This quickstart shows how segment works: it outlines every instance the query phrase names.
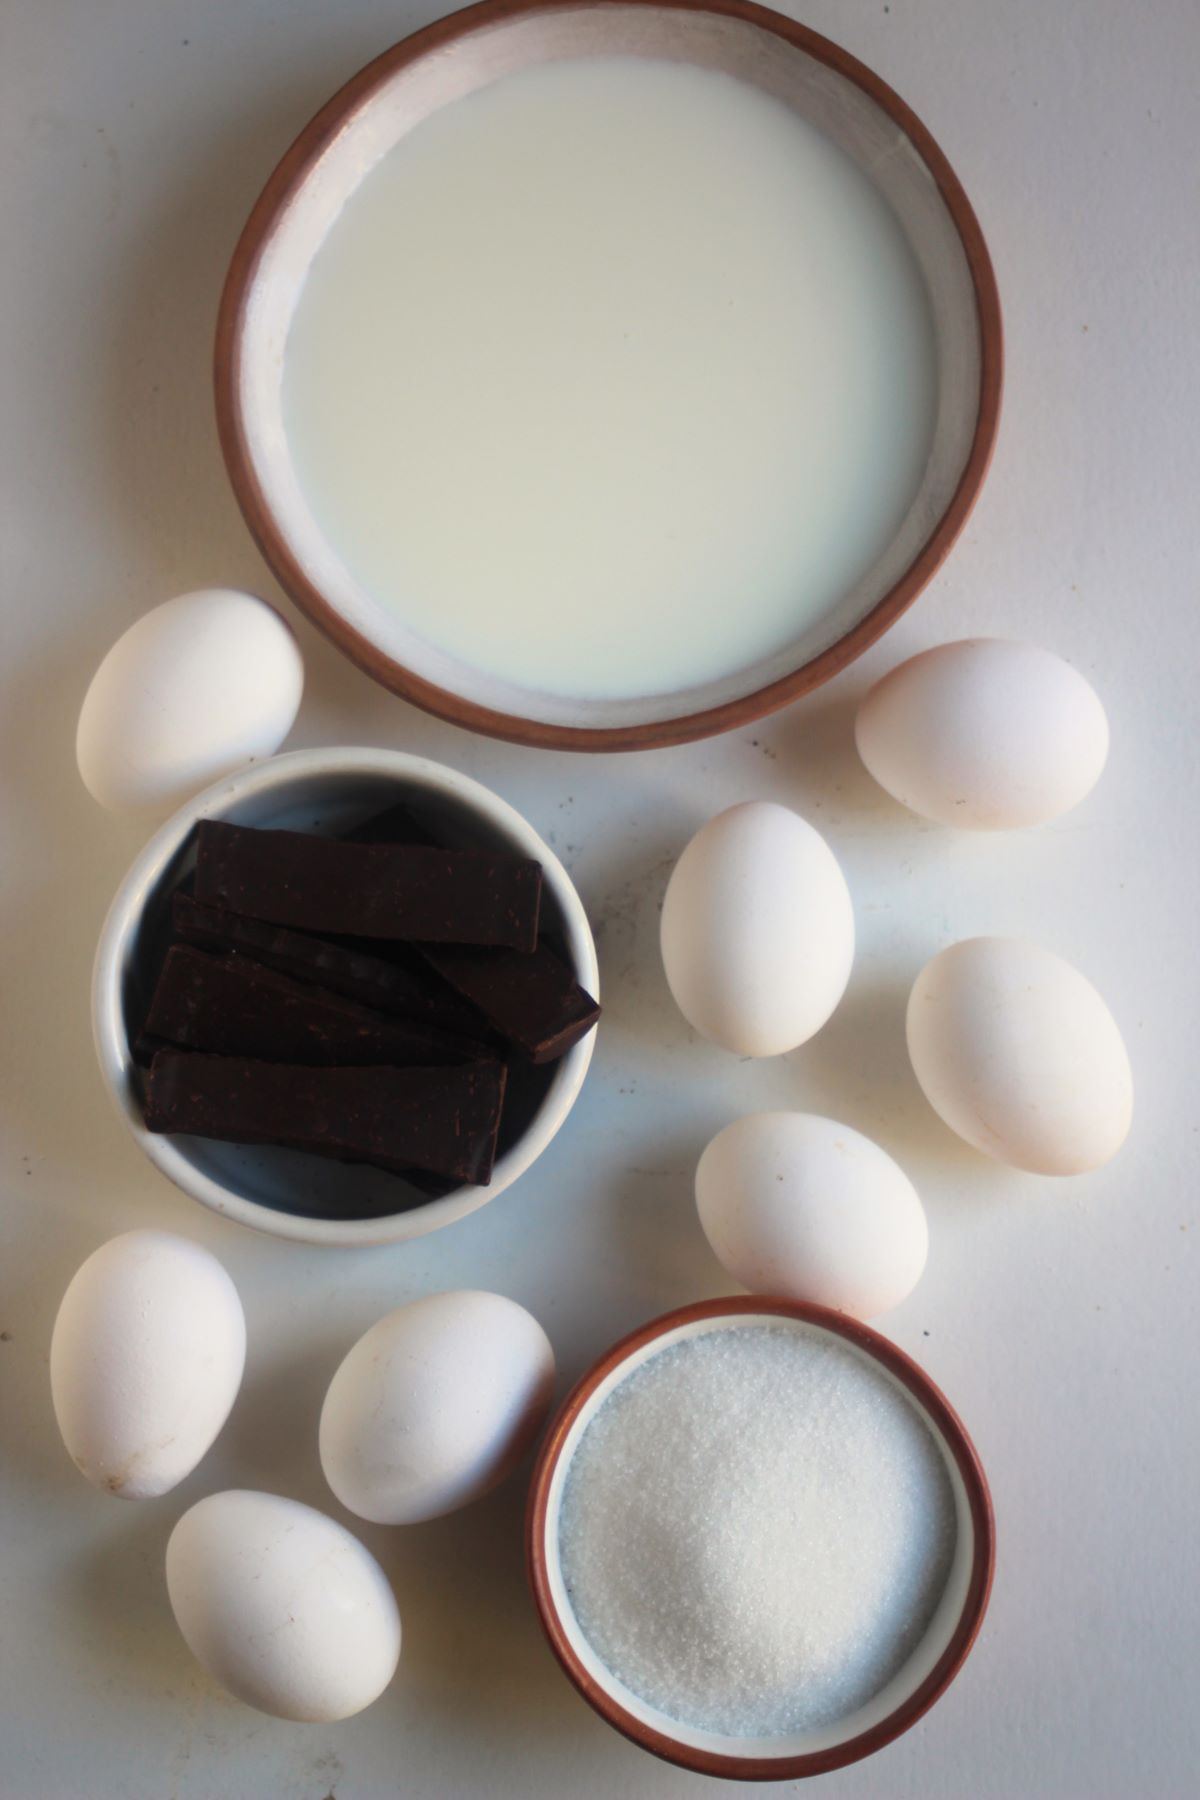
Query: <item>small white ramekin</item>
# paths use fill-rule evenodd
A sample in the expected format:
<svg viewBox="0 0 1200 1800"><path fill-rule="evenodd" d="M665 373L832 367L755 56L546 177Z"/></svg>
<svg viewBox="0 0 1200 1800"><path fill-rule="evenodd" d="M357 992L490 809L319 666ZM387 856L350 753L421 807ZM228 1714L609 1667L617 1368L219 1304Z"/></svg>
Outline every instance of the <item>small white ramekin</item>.
<svg viewBox="0 0 1200 1800"><path fill-rule="evenodd" d="M368 1246L421 1236L464 1217L501 1193L532 1165L560 1129L580 1090L592 1056L593 1031L545 1071L546 1088L517 1140L501 1151L488 1186L464 1186L441 1198L425 1200L384 1171L333 1162L282 1149L230 1145L203 1139L150 1133L144 1124L141 1075L132 1050L169 931L169 901L194 862L195 827L201 819L218 818L251 826L336 831L400 801L411 801L434 827L443 821L454 844L501 848L538 860L544 869L542 924L590 994L599 993L595 945L583 905L562 863L519 812L478 782L428 759L384 749L335 748L292 752L248 767L204 790L164 824L139 854L115 895L100 937L93 973L93 1031L101 1073L118 1110L145 1155L189 1196L228 1218L280 1237L323 1246ZM317 1216L333 1203L364 1216ZM392 1193L403 1197L400 1210L387 1210Z"/></svg>

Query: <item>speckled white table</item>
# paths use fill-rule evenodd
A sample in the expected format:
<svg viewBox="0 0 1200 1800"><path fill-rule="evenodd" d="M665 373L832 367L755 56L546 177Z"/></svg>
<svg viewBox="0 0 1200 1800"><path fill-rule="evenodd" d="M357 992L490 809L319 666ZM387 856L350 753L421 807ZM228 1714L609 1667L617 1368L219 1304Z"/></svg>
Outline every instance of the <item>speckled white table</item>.
<svg viewBox="0 0 1200 1800"><path fill-rule="evenodd" d="M394 1579L407 1631L400 1677L363 1717L333 1728L278 1725L215 1693L175 1635L161 1578L164 1540L190 1500L228 1484L265 1486L331 1508L315 1457L318 1401L338 1355L370 1319L407 1296L450 1285L490 1285L533 1308L555 1340L564 1384L620 1332L670 1306L723 1288L691 1209L691 1168L706 1136L738 1111L789 1104L831 1113L877 1137L916 1179L929 1209L933 1248L924 1282L886 1328L922 1360L969 1422L991 1475L1000 1529L996 1591L980 1644L954 1688L917 1729L872 1760L822 1781L820 1794L903 1800L1180 1800L1197 1792L1197 1240L1197 683L1200 642L1194 522L1200 470L1197 336L1200 16L1193 0L814 1L802 15L875 65L922 114L957 166L989 235L1007 313L1009 378L998 456L978 510L944 572L889 641L819 696L742 735L678 751L587 761L495 745L428 720L377 690L301 627L311 682L294 742L373 741L422 750L485 779L527 812L569 862L598 927L607 1011L593 1072L570 1127L519 1188L445 1234L390 1250L325 1254L262 1240L205 1216L146 1166L109 1109L92 1062L86 1006L91 947L136 836L95 811L74 775L73 722L91 667L125 624L172 591L216 581L275 593L235 511L218 459L207 386L210 331L225 259L260 183L297 128L343 77L434 11L399 0L6 0L0 21L4 473L0 524L3 1024L0 1303L0 1792L6 1800L552 1800L733 1792L651 1762L606 1729L564 1683L542 1642L522 1583L520 1480L460 1516L405 1532L361 1530ZM928 1110L905 1063L901 1012L907 984L932 950L975 931L1027 933L1066 953L1099 983L1127 1034L1140 1090L1134 1134L1120 1160L1098 1176L1055 1184L1004 1172L961 1148ZM245 1393L216 1451L175 1496L137 1508L107 1501L75 1478L53 1430L45 1361L56 1302L74 1266L107 1234L149 1222L193 1233L225 1259L248 1304L250 1347ZM1087 671L1111 708L1114 754L1098 792L1056 828L981 841L921 826L887 801L854 762L852 702L873 674L916 647L971 632L1031 635ZM666 993L657 956L657 910L670 860L707 812L750 795L792 803L827 831L853 888L862 944L845 1005L815 1041L787 1059L744 1065L690 1038Z"/></svg>

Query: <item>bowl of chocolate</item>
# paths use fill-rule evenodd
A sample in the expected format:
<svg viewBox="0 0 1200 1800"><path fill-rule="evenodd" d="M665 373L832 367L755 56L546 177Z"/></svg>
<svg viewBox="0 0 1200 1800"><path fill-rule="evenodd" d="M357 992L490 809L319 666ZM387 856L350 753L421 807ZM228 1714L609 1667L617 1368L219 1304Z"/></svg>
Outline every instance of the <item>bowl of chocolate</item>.
<svg viewBox="0 0 1200 1800"><path fill-rule="evenodd" d="M363 1246L421 1236L476 1210L524 1174L559 1130L579 1093L592 1053L599 981L594 944L584 908L561 862L520 814L485 787L447 767L393 750L339 748L293 752L250 767L206 789L166 823L141 852L115 896L99 941L93 979L93 1027L100 1068L117 1107L144 1153L182 1190L214 1211L275 1235L323 1245Z"/></svg>

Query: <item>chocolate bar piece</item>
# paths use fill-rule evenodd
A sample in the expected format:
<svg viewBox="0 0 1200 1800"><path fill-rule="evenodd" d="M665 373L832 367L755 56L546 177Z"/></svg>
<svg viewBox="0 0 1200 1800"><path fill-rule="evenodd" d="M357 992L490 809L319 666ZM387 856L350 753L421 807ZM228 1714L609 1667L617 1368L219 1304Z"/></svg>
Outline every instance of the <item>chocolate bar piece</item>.
<svg viewBox="0 0 1200 1800"><path fill-rule="evenodd" d="M242 955L216 957L183 944L169 950L144 1026L147 1037L192 1049L285 1063L325 1065L444 1066L479 1060L483 1046L437 1029L384 1016L338 996L301 984Z"/></svg>
<svg viewBox="0 0 1200 1800"><path fill-rule="evenodd" d="M392 946L386 959L346 945L340 945L202 902L178 890L172 898L172 921L177 936L196 947L221 953L237 952L279 972L379 1010L471 1038L479 1038L486 1029L477 1010L460 997L409 948Z"/></svg>
<svg viewBox="0 0 1200 1800"><path fill-rule="evenodd" d="M151 1132L187 1134L246 1144L274 1144L375 1166L403 1175L414 1168L465 1183L486 1185L491 1176L505 1082L504 1065L490 1062L449 1069L368 1067L360 1068L317 1068L167 1050L156 1054L146 1087L146 1123Z"/></svg>
<svg viewBox="0 0 1200 1800"><path fill-rule="evenodd" d="M143 1030L137 1033L131 1040L131 1051L134 1064L140 1068L148 1069L159 1049L166 1047L161 1041Z"/></svg>
<svg viewBox="0 0 1200 1800"><path fill-rule="evenodd" d="M195 895L198 900L304 931L357 937L495 945L531 952L536 946L542 872L537 862L500 853L444 849L423 845L358 844L296 832L249 829L214 820L199 824Z"/></svg>
<svg viewBox="0 0 1200 1800"><path fill-rule="evenodd" d="M476 1008L494 1029L536 1063L550 1062L560 1057L593 1027L601 1012L598 1003L576 982L570 969L544 942L531 954L456 946L421 946L421 952L431 967Z"/></svg>
<svg viewBox="0 0 1200 1800"><path fill-rule="evenodd" d="M424 827L409 807L403 803L397 803L380 813L372 815L353 828L341 834L344 841L362 843L387 843L437 845L440 841Z"/></svg>

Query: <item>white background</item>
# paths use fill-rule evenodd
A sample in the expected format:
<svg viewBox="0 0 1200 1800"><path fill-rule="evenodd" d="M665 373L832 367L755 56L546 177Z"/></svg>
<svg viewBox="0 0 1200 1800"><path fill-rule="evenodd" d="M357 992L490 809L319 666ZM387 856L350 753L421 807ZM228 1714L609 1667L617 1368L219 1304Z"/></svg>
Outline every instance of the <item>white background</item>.
<svg viewBox="0 0 1200 1800"><path fill-rule="evenodd" d="M692 1213L691 1170L706 1137L738 1112L783 1104L832 1113L875 1137L901 1160L926 1198L933 1238L927 1275L886 1327L942 1384L972 1430L992 1480L1000 1537L995 1597L979 1645L951 1692L908 1737L813 1791L899 1800L1129 1800L1197 1794L1197 1130L1197 604L1200 15L1193 0L909 0L811 4L803 15L879 68L929 123L976 203L996 261L1008 329L1008 386L996 465L963 541L908 619L867 659L818 696L740 735L681 750L593 760L498 746L428 720L374 688L301 626L310 686L293 743L385 743L430 753L490 782L558 843L598 928L607 1011L592 1075L569 1127L529 1178L471 1219L422 1243L352 1254L283 1246L216 1221L169 1188L139 1156L102 1094L87 1033L89 960L106 905L138 836L92 807L73 769L73 726L89 673L120 629L172 592L215 581L275 594L229 497L208 399L210 336L223 268L256 190L300 125L348 74L434 10L396 0L5 0L2 24L3 517L2 1247L0 1251L0 1792L5 1800L525 1800L575 1795L669 1800L734 1791L652 1763L595 1719L551 1663L522 1584L520 1480L457 1518L406 1531L361 1530L396 1582L407 1638L395 1688L363 1717L333 1728L279 1725L215 1693L175 1634L161 1578L165 1537L187 1503L227 1484L262 1486L337 1510L319 1478L315 1426L321 1392L341 1352L368 1322L406 1297L452 1285L492 1286L532 1307L557 1345L563 1386L621 1332L671 1306L724 1288ZM1139 1089L1134 1134L1118 1161L1097 1176L1057 1182L1007 1173L958 1145L924 1104L903 1054L902 1001L925 957L957 937L1024 932L1069 956L1101 987L1127 1036ZM214 1454L172 1497L135 1507L100 1496L74 1475L53 1429L45 1361L56 1302L76 1264L109 1233L151 1222L193 1234L223 1257L246 1300L251 1344L244 1395ZM755 1066L691 1040L666 993L656 951L657 910L670 862L705 815L752 795L791 803L829 834L855 895L861 947L846 1002L827 1029L796 1055ZM852 754L852 703L872 676L915 648L972 632L1025 635L1056 648L1093 678L1111 713L1113 757L1096 794L1056 828L979 840L916 823L871 785Z"/></svg>

